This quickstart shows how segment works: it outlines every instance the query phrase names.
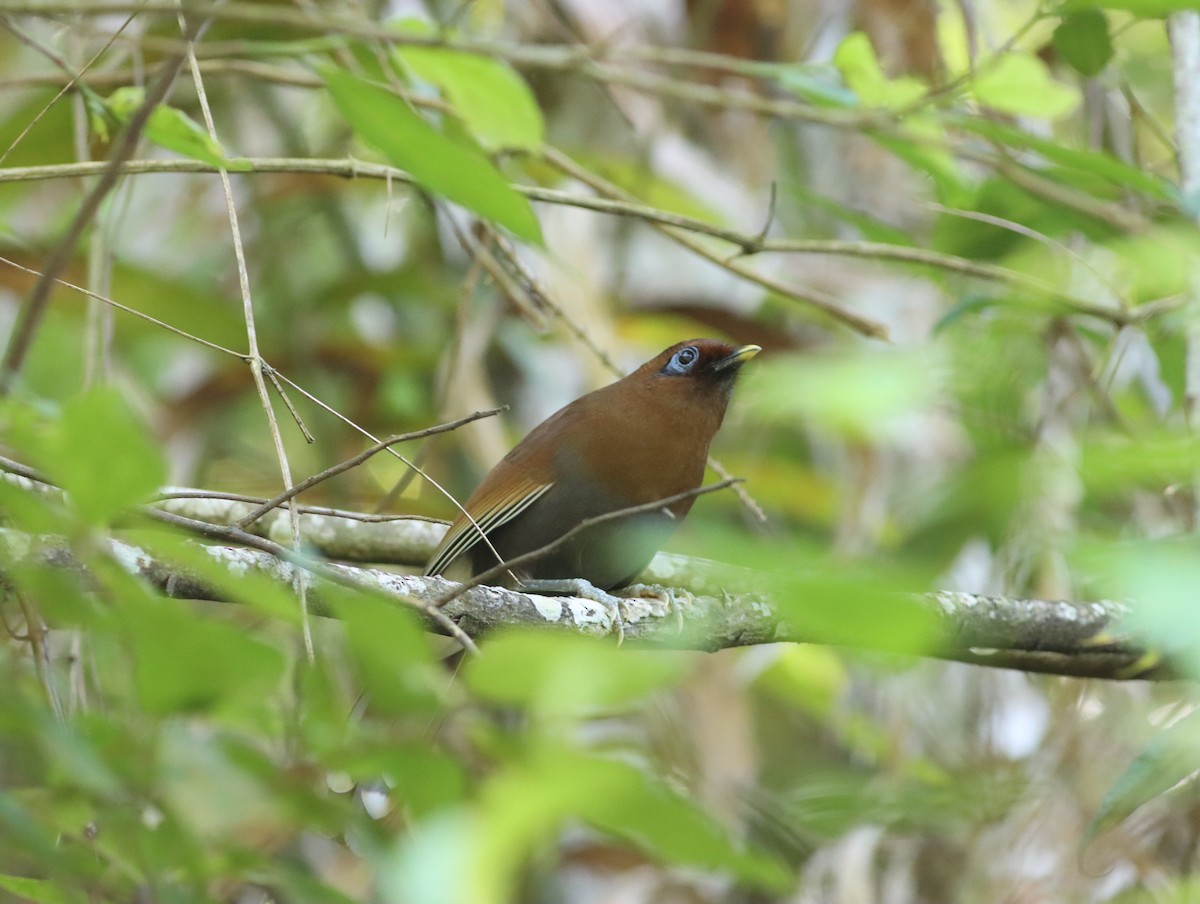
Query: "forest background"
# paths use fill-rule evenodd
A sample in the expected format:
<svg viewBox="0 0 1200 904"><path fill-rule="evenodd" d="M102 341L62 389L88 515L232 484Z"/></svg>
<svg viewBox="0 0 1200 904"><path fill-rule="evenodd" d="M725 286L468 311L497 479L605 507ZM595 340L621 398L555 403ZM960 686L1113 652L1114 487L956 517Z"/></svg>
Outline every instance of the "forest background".
<svg viewBox="0 0 1200 904"><path fill-rule="evenodd" d="M1199 619L1198 479L1200 127L1200 13L1177 0L711 0L374 3L0 1L0 586L5 642L0 649L0 897L30 901L891 902L1187 901L1196 899ZM740 380L709 478L744 482L701 498L653 576L690 590L678 622L659 599L634 601L621 647L603 613L479 590L436 610L444 585L414 577L439 534L439 520L534 423L678 340L706 334L765 348ZM261 513L256 504L372 448L377 440L475 416L455 429L392 445Z"/></svg>

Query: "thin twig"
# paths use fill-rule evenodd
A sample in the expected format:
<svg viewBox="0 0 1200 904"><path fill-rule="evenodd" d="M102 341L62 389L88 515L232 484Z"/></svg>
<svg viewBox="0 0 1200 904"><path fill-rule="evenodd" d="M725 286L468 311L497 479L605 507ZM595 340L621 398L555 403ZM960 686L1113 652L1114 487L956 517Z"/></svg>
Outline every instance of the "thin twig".
<svg viewBox="0 0 1200 904"><path fill-rule="evenodd" d="M243 315L248 343L249 363L253 380L266 418L285 491L292 488L291 468L264 376L265 364L259 349L256 324L247 265L240 230L238 215L228 171L224 166L218 169L224 194L238 274L239 288L243 305ZM182 0L176 0L178 21L187 43L187 59L208 135L215 142L219 141L195 51L195 39L200 27L188 28ZM303 583L298 583L296 589L300 603L304 649L310 662L316 660L307 605L307 592ZM298 551L302 544L300 517L293 507L289 507L293 546Z"/></svg>
<svg viewBox="0 0 1200 904"><path fill-rule="evenodd" d="M762 237L645 205L627 196L623 198L586 195L536 186L513 185L515 189L533 201L573 207L644 221L668 234L677 229L729 242L744 255L767 253L823 254L928 266L954 274L1007 284L1063 305L1077 312L1123 325L1133 316L1123 311L1097 306L1060 290L1044 280L1010 268L922 248L876 242ZM411 182L409 174L388 166L346 159L284 158L237 158L254 173L313 173L348 178L367 178ZM74 177L89 174L103 166L94 162L0 169L0 183ZM132 160L122 168L125 173L213 173L217 168L196 160ZM729 270L729 256L705 248L706 257Z"/></svg>
<svg viewBox="0 0 1200 904"><path fill-rule="evenodd" d="M40 615L25 595L18 590L14 590L14 595L20 606L26 622L26 636L34 663L35 672L55 716L60 723L65 721L65 713L60 696L54 682L52 665L47 642L47 628Z"/></svg>
<svg viewBox="0 0 1200 904"><path fill-rule="evenodd" d="M315 438L309 430L299 412L294 405L280 381L275 370L264 362L264 368L266 375L281 398L307 443L311 444L315 442Z"/></svg>
<svg viewBox="0 0 1200 904"><path fill-rule="evenodd" d="M67 81L50 101L36 114L27 123L0 156L1 165L35 126L82 77L112 45L133 20L135 14L131 13L101 47L83 66L79 72L73 72L61 56L15 24L9 16L0 16L0 22L18 39L55 63L68 77Z"/></svg>
<svg viewBox="0 0 1200 904"><path fill-rule="evenodd" d="M453 421L405 434L392 436L379 442L346 460L309 477L264 503L236 522L237 527L244 529L270 511L287 502L297 495L330 478L355 467L381 451L399 443L447 432L479 419L493 416L506 409L506 405L496 408L476 412Z"/></svg>
<svg viewBox="0 0 1200 904"><path fill-rule="evenodd" d="M372 592L371 588L292 549L232 526L216 525L155 509L143 509L147 517L165 524L169 524L202 537L235 543L268 553L321 579L362 592ZM404 598L405 602L418 608L472 653L478 653L478 649L469 637L435 605L418 599Z"/></svg>
<svg viewBox="0 0 1200 904"><path fill-rule="evenodd" d="M151 113L166 96L185 60L185 55L179 54L164 61L159 75L146 91L143 102L133 114L108 159L103 165L100 178L81 204L67 231L44 268L30 296L22 307L15 327L0 364L0 396L6 395L23 365L47 306L52 288L71 257L81 237L98 210L102 201L116 184L121 172L121 164L132 156ZM185 36L190 40L201 26L198 22Z"/></svg>
<svg viewBox="0 0 1200 904"><path fill-rule="evenodd" d="M197 336L145 313L125 305L99 293L62 279L54 278L55 283L122 311L189 340L218 352L243 360L247 358L245 353L236 351ZM0 263L37 277L43 277L43 272L22 265L0 255Z"/></svg>
<svg viewBox="0 0 1200 904"><path fill-rule="evenodd" d="M748 281L753 282L779 295L811 306L864 335L876 338L887 339L887 329L884 325L844 307L831 297L811 289L799 289L789 286L724 257L692 236L673 227L654 222L655 228L677 243L711 262ZM542 152L547 162L567 175L582 182L602 195L628 202L635 200L622 189L577 164L566 155L547 145Z"/></svg>
<svg viewBox="0 0 1200 904"><path fill-rule="evenodd" d="M365 523L380 524L402 521L419 521L436 524L449 525L449 520L414 514L371 514L324 506L303 506L298 507L302 514L327 516ZM161 501L193 499L200 500L230 501L254 505L261 505L267 501L262 497L236 493L184 488L162 490L155 497L156 502ZM6 460L0 457L0 467L6 467Z"/></svg>
<svg viewBox="0 0 1200 904"><path fill-rule="evenodd" d="M463 515L474 525L474 518L450 491L418 465L389 446L385 451L414 471L445 498ZM376 443L381 442L378 438L346 416L307 391L281 373L279 377L314 403L365 437Z"/></svg>

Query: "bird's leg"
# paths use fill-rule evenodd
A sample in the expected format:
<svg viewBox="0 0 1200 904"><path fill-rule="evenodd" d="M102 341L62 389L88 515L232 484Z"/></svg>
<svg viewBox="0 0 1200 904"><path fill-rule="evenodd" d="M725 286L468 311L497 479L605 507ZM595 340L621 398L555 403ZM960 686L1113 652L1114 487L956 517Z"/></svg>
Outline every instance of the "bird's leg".
<svg viewBox="0 0 1200 904"><path fill-rule="evenodd" d="M688 599L689 606L694 598L690 592L683 589L654 584L635 583L626 587L623 592L630 596L642 598L658 598L666 601L670 611L675 618L678 633L682 634L684 629L684 606L680 604L677 593L683 593Z"/></svg>
<svg viewBox="0 0 1200 904"><path fill-rule="evenodd" d="M582 578L570 579L524 579L517 588L520 592L530 592L540 594L570 594L602 604L608 610L616 630L619 646L624 642L624 624L620 609L621 599L598 588L590 582Z"/></svg>

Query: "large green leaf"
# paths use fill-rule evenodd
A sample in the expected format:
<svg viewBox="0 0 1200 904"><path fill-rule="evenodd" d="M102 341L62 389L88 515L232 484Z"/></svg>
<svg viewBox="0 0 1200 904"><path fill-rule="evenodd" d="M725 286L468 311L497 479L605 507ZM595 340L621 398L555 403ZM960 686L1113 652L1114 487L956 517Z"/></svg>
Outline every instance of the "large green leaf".
<svg viewBox="0 0 1200 904"><path fill-rule="evenodd" d="M468 684L482 698L498 702L523 705L555 711L572 711L584 706L628 703L668 684L680 676L684 662L660 653L651 655L618 649L610 643L571 635L541 631L511 631L489 640L486 654L472 661L466 673Z"/></svg>
<svg viewBox="0 0 1200 904"><path fill-rule="evenodd" d="M435 194L443 196L508 229L521 238L537 243L542 243L540 227L528 200L515 190L489 160L477 150L455 141L438 131L401 99L386 89L327 66L321 74L339 111L360 137L383 153L392 164L408 172L419 185Z"/></svg>
<svg viewBox="0 0 1200 904"><path fill-rule="evenodd" d="M525 81L510 65L501 60L442 47L411 45L397 48L397 55L405 69L417 78L437 86L448 99L472 135L488 150L515 149L537 151L544 140L544 124L540 110L532 93Z"/></svg>
<svg viewBox="0 0 1200 904"><path fill-rule="evenodd" d="M201 615L189 606L172 600L144 598L124 601L123 614L132 643L138 693L145 710L159 714L201 711L232 701L259 699L277 690L284 668L284 658L279 650L231 624Z"/></svg>
<svg viewBox="0 0 1200 904"><path fill-rule="evenodd" d="M116 391L103 387L71 400L63 407L61 419L48 429L41 449L44 466L56 483L67 491L72 504L85 519L93 523L104 523L120 512L144 501L160 487L165 477L165 465L160 450L141 421Z"/></svg>
<svg viewBox="0 0 1200 904"><path fill-rule="evenodd" d="M434 671L428 641L413 609L398 601L392 602L375 596L353 593L345 589L326 588L326 597L334 597L334 607L343 621L353 658L353 664L368 694L371 707L395 715L433 711L438 705L438 674Z"/></svg>
<svg viewBox="0 0 1200 904"><path fill-rule="evenodd" d="M786 881L787 872L775 860L745 848L728 836L697 804L662 785L626 763L553 745L537 750L527 762L493 776L482 794L481 832L472 875L473 902L509 901L519 865L543 847L560 825L569 818L579 818L670 863L728 872L748 886L779 890Z"/></svg>

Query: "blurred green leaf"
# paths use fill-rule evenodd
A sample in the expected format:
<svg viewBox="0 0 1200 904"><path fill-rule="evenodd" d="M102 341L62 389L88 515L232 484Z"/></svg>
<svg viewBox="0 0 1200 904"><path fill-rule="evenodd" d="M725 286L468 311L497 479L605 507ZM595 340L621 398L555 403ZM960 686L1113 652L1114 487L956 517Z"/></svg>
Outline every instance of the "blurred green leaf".
<svg viewBox="0 0 1200 904"><path fill-rule="evenodd" d="M1200 540L1189 538L1119 542L1081 541L1076 553L1077 567L1094 580L1093 592L1107 598L1131 601L1125 623L1115 627L1114 631L1126 630L1147 639L1150 645L1170 657L1173 662L1195 677L1200 677L1200 621L1195 616L1196 587L1200 587Z"/></svg>
<svg viewBox="0 0 1200 904"><path fill-rule="evenodd" d="M479 846L473 878L476 894L469 901L489 902L509 900L519 864L540 849L555 828L569 816L580 818L616 837L626 839L665 861L705 869L728 871L749 886L781 891L789 875L780 863L760 853L741 848L692 802L652 780L627 764L554 746L539 748L528 762L495 775L483 790Z"/></svg>
<svg viewBox="0 0 1200 904"><path fill-rule="evenodd" d="M1121 11L1127 12L1142 18L1164 18L1176 12L1198 9L1196 0L1066 0L1059 9L1066 12L1094 9Z"/></svg>
<svg viewBox="0 0 1200 904"><path fill-rule="evenodd" d="M516 149L538 151L544 139L544 124L537 102L525 81L510 65L502 60L441 47L401 45L394 51L405 68L421 80L437 86L449 100L473 136L488 150ZM407 22L402 31L411 32L413 27Z"/></svg>
<svg viewBox="0 0 1200 904"><path fill-rule="evenodd" d="M894 109L909 106L923 97L927 87L916 79L909 77L888 79L879 63L870 40L865 33L855 32L844 39L835 53L834 62L842 74L847 84L865 106Z"/></svg>
<svg viewBox="0 0 1200 904"><path fill-rule="evenodd" d="M510 230L519 237L537 244L542 244L541 228L528 200L517 192L482 153L452 140L436 130L400 98L386 89L326 66L320 72L340 113L363 140L380 150L392 164L406 171L425 189L460 204Z"/></svg>
<svg viewBox="0 0 1200 904"><path fill-rule="evenodd" d="M660 653L639 653L615 648L611 643L573 635L534 630L530 631L506 631L488 640L487 655L472 660L464 675L468 685L479 697L496 702L529 706L554 713L578 711L581 707L618 705L631 702L671 683L681 676L685 663L678 658Z"/></svg>
<svg viewBox="0 0 1200 904"><path fill-rule="evenodd" d="M215 593L220 599L247 607L274 620L298 627L302 624L301 604L293 588L251 567L246 567L239 561L236 566L215 554L214 550L181 531L175 534L158 523L144 519L124 527L121 539L151 554L165 566L175 569L202 583L205 589Z"/></svg>
<svg viewBox="0 0 1200 904"><path fill-rule="evenodd" d="M467 779L463 766L448 755L419 744L399 744L389 740L385 744L352 745L343 750L333 752L325 764L330 768L345 772L357 781L384 780L389 788L389 793L399 806L419 817L461 801L467 789Z"/></svg>
<svg viewBox="0 0 1200 904"><path fill-rule="evenodd" d="M1116 279L1134 302L1145 302L1185 292L1190 286L1194 277L1194 263L1200 251L1200 234L1193 226L1180 224L1174 227L1157 227L1139 235L1120 238L1107 243L1105 247L1118 257L1119 267Z"/></svg>
<svg viewBox="0 0 1200 904"><path fill-rule="evenodd" d="M0 889L7 891L25 901L35 902L35 904L67 904L71 902L85 900L82 894L70 894L57 883L52 881L9 875L0 875Z"/></svg>
<svg viewBox="0 0 1200 904"><path fill-rule="evenodd" d="M1067 14L1056 28L1052 38L1054 46L1065 61L1085 77L1093 77L1103 70L1114 55L1107 18L1100 10L1091 9Z"/></svg>
<svg viewBox="0 0 1200 904"><path fill-rule="evenodd" d="M41 448L43 465L51 478L67 492L72 505L89 522L102 525L122 511L146 501L165 481L165 466L161 452L140 420L114 389L99 388L70 400L64 405L60 420L49 427Z"/></svg>
<svg viewBox="0 0 1200 904"><path fill-rule="evenodd" d="M1157 734L1114 783L1101 802L1080 843L1084 847L1098 836L1114 828L1141 806L1186 783L1194 788L1200 769L1200 714L1192 713Z"/></svg>
<svg viewBox="0 0 1200 904"><path fill-rule="evenodd" d="M290 830L284 803L250 771L232 756L220 735L183 722L169 724L162 734L158 753L159 785L163 797L180 821L192 835L202 840L218 840L226 842L265 840Z"/></svg>
<svg viewBox="0 0 1200 904"><path fill-rule="evenodd" d="M836 701L845 689L849 679L846 667L837 653L830 649L812 645L778 645L773 661L755 678L755 686L814 715L822 716L831 712Z"/></svg>
<svg viewBox="0 0 1200 904"><path fill-rule="evenodd" d="M171 599L125 599L122 608L125 625L132 643L137 690L144 709L157 714L203 711L234 701L259 699L278 690L284 667L284 657L275 647L228 623L201 614L188 605Z"/></svg>
<svg viewBox="0 0 1200 904"><path fill-rule="evenodd" d="M1019 116L1026 115L1054 120L1066 115L1078 105L1080 98L1078 91L1054 81L1042 60L1028 54L1010 51L997 59L982 66L971 84L971 90L979 102L997 111Z"/></svg>
<svg viewBox="0 0 1200 904"><path fill-rule="evenodd" d="M755 585L769 592L773 606L798 635L827 645L843 645L910 654L926 653L935 647L941 632L938 618L916 594L930 590L938 562L924 567L914 557L890 563L881 553L872 561L857 561L833 555L824 547L808 547L792 539L775 541L719 525L690 531L690 552L748 569L755 574Z"/></svg>
<svg viewBox="0 0 1200 904"><path fill-rule="evenodd" d="M759 365L747 376L745 389L739 402L750 418L766 424L802 423L854 438L893 436L912 426L912 418L928 407L935 399L937 362L923 352L883 352L873 349L870 354L856 353L826 357L777 355Z"/></svg>
<svg viewBox="0 0 1200 904"><path fill-rule="evenodd" d="M434 669L429 640L415 614L400 601L390 601L367 594L357 594L341 588L330 588L327 597L332 597L332 606L343 622L353 659L353 666L361 679L372 707L393 715L429 712L437 707L440 683Z"/></svg>
<svg viewBox="0 0 1200 904"><path fill-rule="evenodd" d="M510 899L502 897L481 878L476 859L481 839L479 821L464 811L451 810L437 814L420 822L414 831L377 859L377 871L383 900L420 904L500 904ZM471 863L471 869L463 869L463 863Z"/></svg>
<svg viewBox="0 0 1200 904"><path fill-rule="evenodd" d="M180 110L160 103L151 113L142 132L146 138L159 146L189 158L231 171L248 171L253 167L249 161L227 158L220 144L201 126ZM106 100L107 109L118 122L127 123L144 102L144 88L127 85L116 90Z"/></svg>
<svg viewBox="0 0 1200 904"><path fill-rule="evenodd" d="M973 116L955 116L950 119L955 128L960 128L1012 147L1033 150L1053 162L1080 172L1101 176L1116 185L1148 194L1155 199L1173 202L1177 197L1177 188L1161 176L1126 162L1105 151L1074 147L1059 141L1045 138L995 119ZM964 225L960 217L958 223Z"/></svg>
<svg viewBox="0 0 1200 904"><path fill-rule="evenodd" d="M1200 459L1200 441L1189 435L1148 433L1135 439L1125 436L1101 436L1090 439L1083 445L1080 466L1080 475L1090 493L1104 497L1122 494L1136 487L1153 489L1161 492L1169 485L1190 480Z"/></svg>

